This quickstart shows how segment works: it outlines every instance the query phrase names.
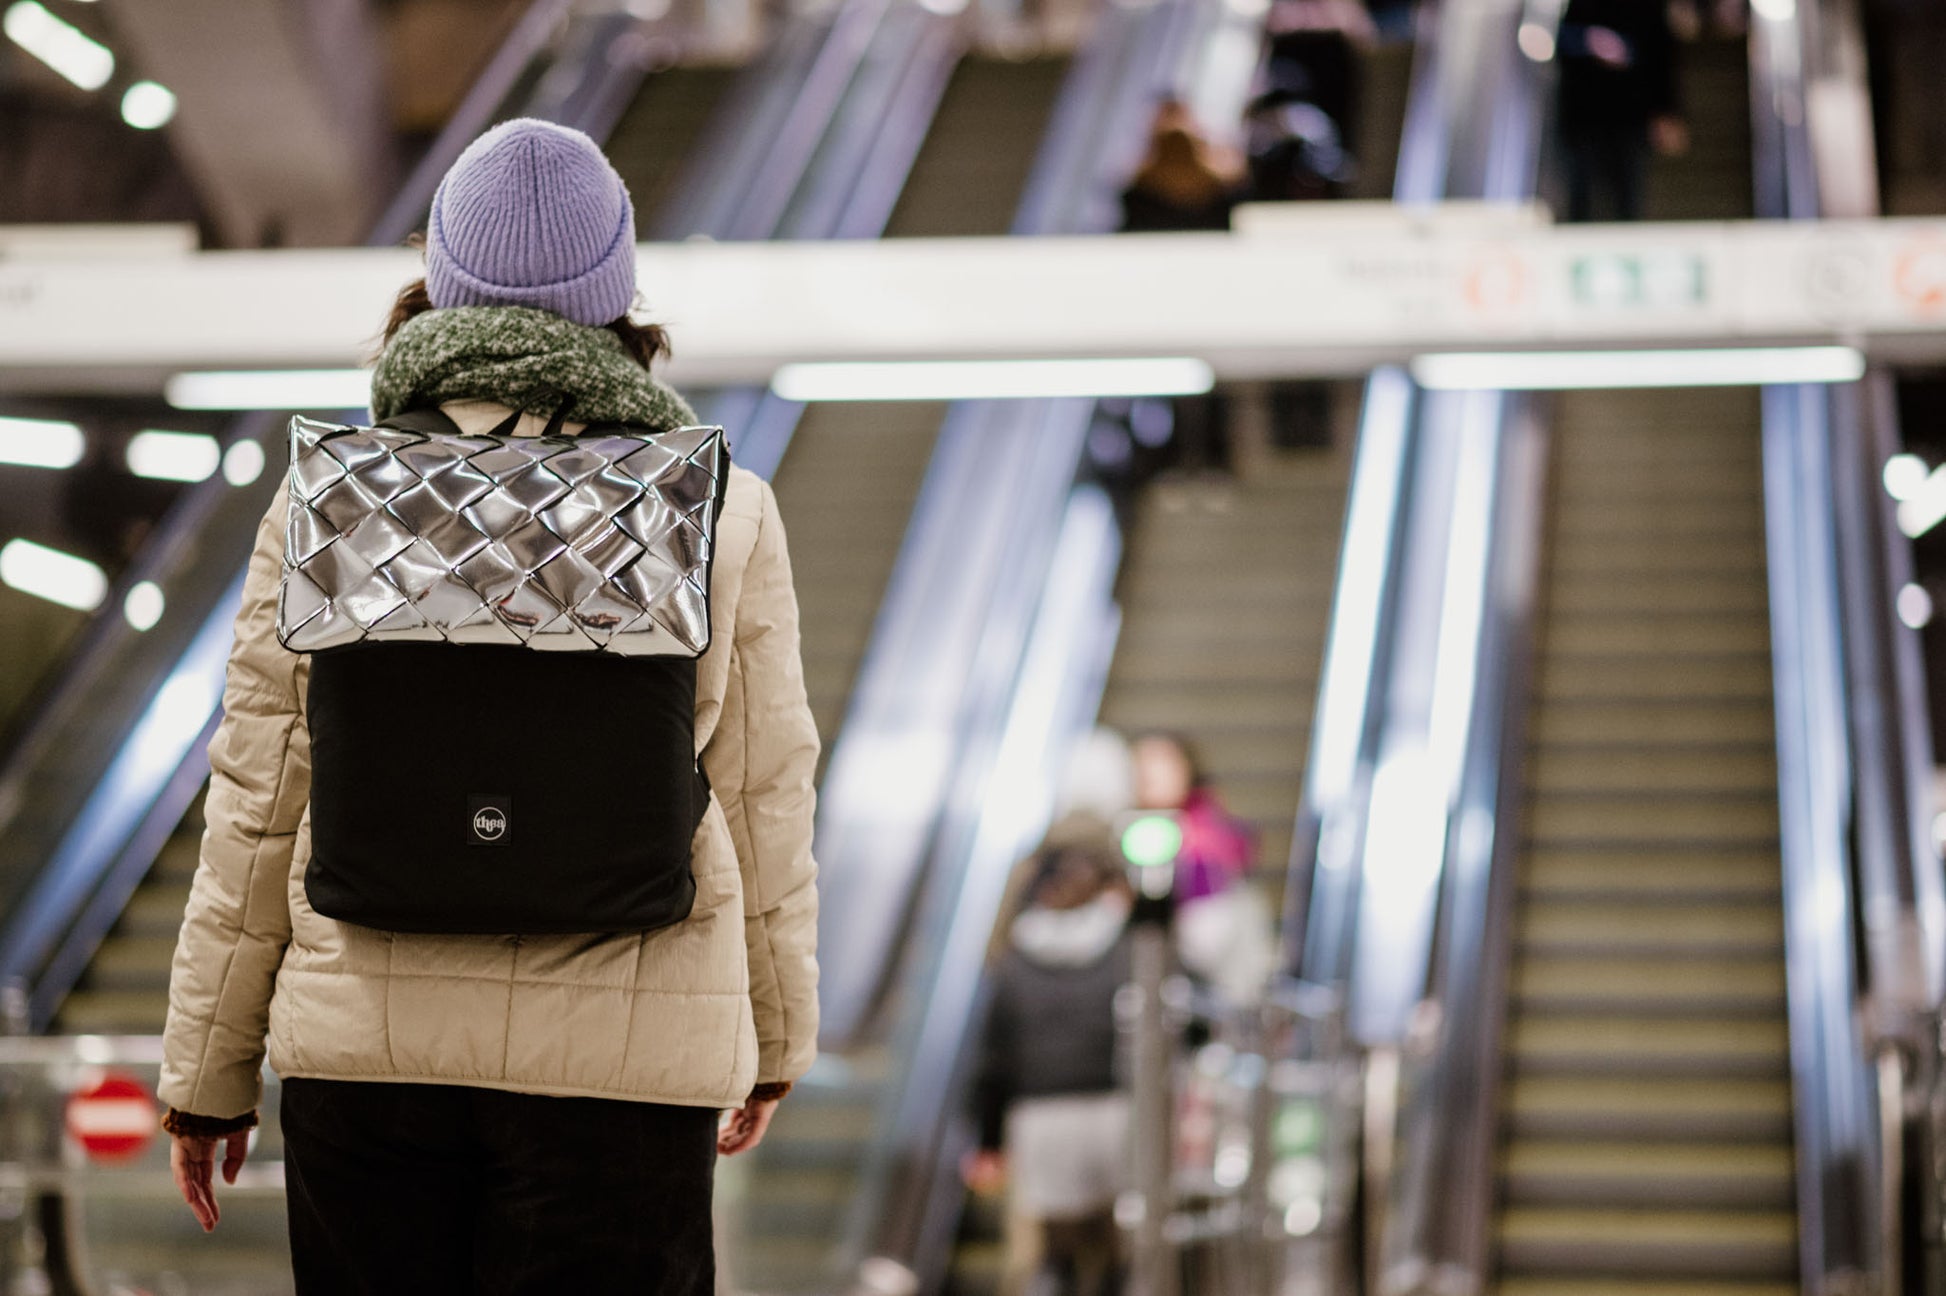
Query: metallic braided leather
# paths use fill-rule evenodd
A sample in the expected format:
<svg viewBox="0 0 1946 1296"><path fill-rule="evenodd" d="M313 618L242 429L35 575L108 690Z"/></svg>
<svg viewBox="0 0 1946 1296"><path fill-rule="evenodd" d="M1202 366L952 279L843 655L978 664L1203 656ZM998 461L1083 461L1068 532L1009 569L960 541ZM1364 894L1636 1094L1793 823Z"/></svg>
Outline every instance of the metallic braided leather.
<svg viewBox="0 0 1946 1296"><path fill-rule="evenodd" d="M286 647L303 653L378 640L523 645L536 649L695 657L710 645L709 580L716 520L729 463L721 428L697 427L656 434L580 436L445 435L333 424L297 417L291 423L290 503L276 633Z"/></svg>

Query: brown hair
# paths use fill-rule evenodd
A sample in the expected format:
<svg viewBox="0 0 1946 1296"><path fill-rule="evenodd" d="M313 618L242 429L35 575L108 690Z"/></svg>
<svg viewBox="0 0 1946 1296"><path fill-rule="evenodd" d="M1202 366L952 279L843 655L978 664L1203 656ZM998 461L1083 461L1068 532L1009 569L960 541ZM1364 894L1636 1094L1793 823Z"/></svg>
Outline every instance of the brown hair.
<svg viewBox="0 0 1946 1296"><path fill-rule="evenodd" d="M628 354L647 370L654 361L671 354L668 332L660 325L638 323L625 315L604 327L619 338ZM389 345L400 328L414 317L434 309L424 278L418 278L403 287L392 305L383 329L381 345Z"/></svg>

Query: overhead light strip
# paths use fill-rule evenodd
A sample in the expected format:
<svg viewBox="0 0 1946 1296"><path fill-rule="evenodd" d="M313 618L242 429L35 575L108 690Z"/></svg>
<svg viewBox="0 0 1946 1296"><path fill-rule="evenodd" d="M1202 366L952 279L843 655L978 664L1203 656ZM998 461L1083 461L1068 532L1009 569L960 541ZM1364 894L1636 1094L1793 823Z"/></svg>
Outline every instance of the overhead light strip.
<svg viewBox="0 0 1946 1296"><path fill-rule="evenodd" d="M89 91L98 90L112 78L115 68L114 56L110 50L71 24L56 16L36 0L16 0L0 19L0 30L22 48L79 88Z"/></svg>
<svg viewBox="0 0 1946 1296"><path fill-rule="evenodd" d="M1737 386L1856 381L1864 375L1867 364L1858 349L1844 346L1806 346L1661 350L1429 353L1413 359L1409 369L1419 385L1434 390L1555 390Z"/></svg>
<svg viewBox="0 0 1946 1296"><path fill-rule="evenodd" d="M65 421L0 417L0 463L41 468L64 469L74 467L84 457L86 446L85 438L79 426Z"/></svg>
<svg viewBox="0 0 1946 1296"><path fill-rule="evenodd" d="M126 451L126 465L133 474L150 479L186 482L200 482L215 473L222 459L222 452L215 437L205 434L150 429L139 432L131 438Z"/></svg>
<svg viewBox="0 0 1946 1296"><path fill-rule="evenodd" d="M1126 396L1173 396L1206 393L1214 386L1214 372L1205 361L1187 357L1154 358L1041 359L803 363L783 366L774 375L771 388L780 398L801 402L856 401L931 401Z"/></svg>
<svg viewBox="0 0 1946 1296"><path fill-rule="evenodd" d="M80 611L93 611L107 595L107 580L102 568L89 560L23 539L13 539L0 548L0 581L13 588Z"/></svg>
<svg viewBox="0 0 1946 1296"><path fill-rule="evenodd" d="M165 383L165 398L172 407L185 410L347 410L367 407L371 393L371 370L349 369L198 371L178 373Z"/></svg>

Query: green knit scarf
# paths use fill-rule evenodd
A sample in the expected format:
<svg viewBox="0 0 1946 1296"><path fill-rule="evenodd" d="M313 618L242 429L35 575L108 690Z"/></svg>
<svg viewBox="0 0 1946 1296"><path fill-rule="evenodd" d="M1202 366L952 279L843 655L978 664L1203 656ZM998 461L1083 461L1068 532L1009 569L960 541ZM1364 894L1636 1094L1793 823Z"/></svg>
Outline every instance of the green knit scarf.
<svg viewBox="0 0 1946 1296"><path fill-rule="evenodd" d="M485 399L525 412L551 415L569 400L568 418L580 422L624 422L662 431L696 424L696 415L678 393L652 376L627 353L620 339L606 328L584 326L547 311L525 307L497 306L438 309L420 313L402 326L382 353L373 376L373 415L378 421L411 410L456 400Z"/></svg>

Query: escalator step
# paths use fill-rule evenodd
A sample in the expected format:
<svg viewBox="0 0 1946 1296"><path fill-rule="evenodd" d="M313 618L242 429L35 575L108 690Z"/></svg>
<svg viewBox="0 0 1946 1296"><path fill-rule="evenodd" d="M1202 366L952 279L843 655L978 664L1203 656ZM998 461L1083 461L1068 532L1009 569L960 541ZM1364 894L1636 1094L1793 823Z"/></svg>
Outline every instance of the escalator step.
<svg viewBox="0 0 1946 1296"><path fill-rule="evenodd" d="M1719 1143L1775 1141L1787 1147L1792 1117L1789 1083L1781 1080L1640 1078L1636 1079L1527 1077L1514 1079L1506 1094L1509 1130L1516 1138L1556 1139L1570 1137L1660 1140L1696 1139Z"/></svg>
<svg viewBox="0 0 1946 1296"><path fill-rule="evenodd" d="M1578 1140L1546 1141L1524 1140L1504 1156L1500 1172L1504 1196L1511 1206L1620 1206L1702 1210L1790 1208L1793 1198L1793 1160L1788 1146L1645 1141L1601 1142Z"/></svg>
<svg viewBox="0 0 1946 1296"><path fill-rule="evenodd" d="M1747 846L1776 840L1779 829L1774 796L1728 796L1719 791L1700 791L1691 796L1631 795L1625 792L1559 795L1530 803L1526 833L1533 842L1547 844L1581 841Z"/></svg>
<svg viewBox="0 0 1946 1296"><path fill-rule="evenodd" d="M1720 904L1602 903L1549 900L1523 906L1518 923L1518 937L1530 956L1563 955L1570 957L1639 957L1667 954L1695 957L1716 954L1731 958L1782 952L1782 917L1776 903Z"/></svg>
<svg viewBox="0 0 1946 1296"><path fill-rule="evenodd" d="M1594 743L1578 746L1559 744L1540 747L1527 763L1527 787L1541 795L1610 792L1681 794L1699 788L1718 788L1735 793L1765 793L1775 788L1777 773L1774 749L1759 743L1677 747L1621 747Z"/></svg>
<svg viewBox="0 0 1946 1296"><path fill-rule="evenodd" d="M1644 1280L1551 1276L1538 1279L1512 1277L1498 1283L1490 1290L1490 1296L1800 1296L1799 1287L1793 1282L1689 1280L1667 1282Z"/></svg>
<svg viewBox="0 0 1946 1296"><path fill-rule="evenodd" d="M1785 979L1782 967L1767 960L1728 960L1608 959L1536 956L1523 960L1512 985L1523 1015L1687 1014L1729 1017L1781 1017L1785 1010Z"/></svg>
<svg viewBox="0 0 1946 1296"><path fill-rule="evenodd" d="M1642 742L1774 742L1774 714L1771 699L1662 703L1654 699L1641 699L1625 703L1593 699L1572 701L1559 698L1535 715L1531 736L1536 743L1607 740L1619 743Z"/></svg>
<svg viewBox="0 0 1946 1296"><path fill-rule="evenodd" d="M1645 1211L1515 1208L1504 1212L1500 1232L1501 1269L1510 1276L1527 1273L1598 1278L1667 1276L1781 1278L1794 1274L1796 1255L1795 1218L1790 1211ZM1570 1290L1549 1284L1550 1293Z"/></svg>
<svg viewBox="0 0 1946 1296"><path fill-rule="evenodd" d="M1774 1078L1788 1074L1789 1058L1785 1022L1660 1016L1618 1016L1586 1018L1516 1017L1507 1031L1507 1051L1517 1078L1534 1076Z"/></svg>

